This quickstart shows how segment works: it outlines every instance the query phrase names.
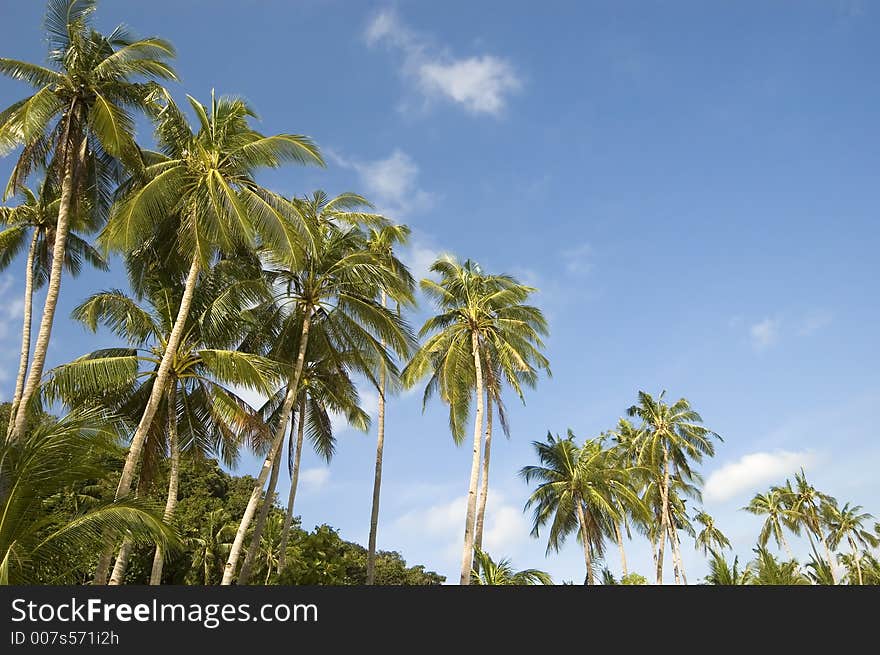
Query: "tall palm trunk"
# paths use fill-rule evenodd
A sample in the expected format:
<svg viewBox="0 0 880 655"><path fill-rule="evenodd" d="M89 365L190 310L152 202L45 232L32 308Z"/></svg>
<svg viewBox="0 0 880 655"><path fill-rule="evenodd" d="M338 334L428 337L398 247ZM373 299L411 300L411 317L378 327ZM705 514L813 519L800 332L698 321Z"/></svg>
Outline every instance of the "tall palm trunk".
<svg viewBox="0 0 880 655"><path fill-rule="evenodd" d="M615 535L621 559L622 569L622 576L625 577L628 575L627 561L623 542L622 533L618 524L614 522Z"/></svg>
<svg viewBox="0 0 880 655"><path fill-rule="evenodd" d="M250 544L240 570L238 584L243 585L249 584L253 566L257 558L260 544L269 514L273 504L272 500L274 495L279 475L283 450L283 446L279 451L273 463L269 480L269 485L265 493L264 499L255 523Z"/></svg>
<svg viewBox="0 0 880 655"><path fill-rule="evenodd" d="M678 534L670 515L667 519L668 534L673 558L674 573L676 584L686 584L686 579L684 573L683 564L680 552Z"/></svg>
<svg viewBox="0 0 880 655"><path fill-rule="evenodd" d="M200 269L200 261L197 254L193 259L186 281L177 316L168 339L144 412L132 439L118 485L115 497L119 499L128 495L136 468L139 463L144 443L161 400L162 394L167 392L171 367L181 340L195 291ZM104 584L112 553L112 546L102 557L95 575L95 584ZM123 559L121 566L114 567L114 577L117 581L111 580L111 584L117 584L128 563Z"/></svg>
<svg viewBox="0 0 880 655"><path fill-rule="evenodd" d="M299 474L304 435L305 415L305 398L303 397L300 401L296 442L293 459L293 466L291 472L291 484L285 518L282 531L278 565L279 576L286 566L286 551L289 538L292 521Z"/></svg>
<svg viewBox="0 0 880 655"><path fill-rule="evenodd" d="M795 559L794 555L785 538L784 533L780 530L778 535L780 542L784 548L788 556L789 560L793 560Z"/></svg>
<svg viewBox="0 0 880 655"><path fill-rule="evenodd" d="M380 362L379 379L379 392L377 426L377 442L370 525L367 560L366 585L373 585L375 578L375 568L378 519L383 459L385 430L386 380L386 372L384 362ZM384 288L381 293L381 304L385 309L387 301ZM382 347L386 345L383 338Z"/></svg>
<svg viewBox="0 0 880 655"><path fill-rule="evenodd" d="M587 524L582 502L579 499L576 504L577 508L578 519L580 526L581 538L584 554L586 569L586 577L585 584L590 585L594 585L594 575Z"/></svg>
<svg viewBox="0 0 880 655"><path fill-rule="evenodd" d="M817 533L823 546L825 553L827 562L828 562L832 579L834 585L837 585L838 583L833 560L831 552L826 539L820 527L819 526Z"/></svg>
<svg viewBox="0 0 880 655"><path fill-rule="evenodd" d="M176 383L169 386L168 395L168 434L170 454L170 463L169 482L165 509L163 515L163 521L167 523L171 521L176 508L179 482L180 462L180 452L177 431L176 390ZM164 563L164 555L161 546L157 544L153 561L149 585L160 585Z"/></svg>
<svg viewBox="0 0 880 655"><path fill-rule="evenodd" d="M482 366L480 356L478 336L476 331L472 331L471 335L472 351L476 375L476 410L471 470L469 484L464 539L460 577L460 585L469 585L473 558L474 538L474 529L477 494L477 490L481 452L483 410L483 385Z"/></svg>
<svg viewBox="0 0 880 655"><path fill-rule="evenodd" d="M12 434L15 423L13 419L15 416L21 399L29 362L32 320L33 294L33 270L35 254L39 236L39 231L35 227L26 261L22 335L19 368L16 380L16 384L10 410L10 418L7 428L7 437Z"/></svg>
<svg viewBox="0 0 880 655"><path fill-rule="evenodd" d="M663 472L663 478L660 486L661 506L661 526L659 538L659 548L656 575L656 582L659 586L663 584L663 562L665 543L668 532L668 508L669 476L668 453L664 445Z"/></svg>
<svg viewBox="0 0 880 655"><path fill-rule="evenodd" d="M860 554L858 550L857 545L853 539L852 536L848 536L848 541L850 545L855 562L857 573L858 585L861 586L863 585L863 580L862 571L860 563Z"/></svg>
<svg viewBox="0 0 880 655"><path fill-rule="evenodd" d="M289 386L282 408L272 445L267 455L249 500L229 553L221 583L223 585L231 585L242 548L246 532L252 520L274 461L280 451L293 405L295 401L302 372L307 348L311 316L311 308L307 308L305 312L299 350L294 375Z"/></svg>
<svg viewBox="0 0 880 655"><path fill-rule="evenodd" d="M79 170L84 169L86 158L85 146L80 127L81 110L78 105L71 108L65 127L63 139L63 176L49 278L40 325L35 344L31 367L22 390L15 416L10 416L10 422L14 422L11 438L16 440L22 437L26 423L28 405L41 381L52 330L55 312L60 291L67 240L73 206L76 182Z"/></svg>
<svg viewBox="0 0 880 655"><path fill-rule="evenodd" d="M475 530L475 550L482 550L482 544L484 528L485 513L487 502L489 486L488 485L492 435L493 427L493 410L491 393L486 393L486 429L482 465L480 488Z"/></svg>

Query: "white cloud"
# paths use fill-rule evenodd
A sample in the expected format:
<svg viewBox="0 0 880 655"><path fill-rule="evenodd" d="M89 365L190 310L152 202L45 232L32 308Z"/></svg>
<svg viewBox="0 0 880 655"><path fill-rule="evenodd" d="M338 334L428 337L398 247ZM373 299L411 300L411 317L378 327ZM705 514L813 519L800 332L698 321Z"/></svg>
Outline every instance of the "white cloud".
<svg viewBox="0 0 880 655"><path fill-rule="evenodd" d="M403 57L402 67L404 75L413 80L426 100L441 98L459 105L469 112L475 114L499 115L504 109L509 95L522 88L522 82L513 67L507 60L491 55L454 58L443 48L436 47L427 36L417 33L402 22L393 10L383 10L372 19L365 32L365 40L370 47L382 44L401 53Z"/></svg>
<svg viewBox="0 0 880 655"><path fill-rule="evenodd" d="M413 239L401 252L401 258L410 270L417 284L420 280L430 276L430 267L438 258L442 252L418 239Z"/></svg>
<svg viewBox="0 0 880 655"><path fill-rule="evenodd" d="M387 158L365 161L353 159L332 151L327 151L328 157L338 165L356 172L367 196L377 205L378 211L391 218L400 219L408 215L429 209L434 203L434 195L418 187L419 166L409 155L396 148Z"/></svg>
<svg viewBox="0 0 880 655"><path fill-rule="evenodd" d="M398 518L394 523L393 529L403 534L420 535L434 543L438 549L450 563L460 561L463 539L467 497L461 496L446 502L412 510ZM483 547L497 558L510 556L521 544L528 541L529 535L528 524L520 509L506 502L502 493L490 491L485 517Z"/></svg>
<svg viewBox="0 0 880 655"><path fill-rule="evenodd" d="M831 323L833 318L830 312L822 310L813 312L808 314L802 319L797 327L797 334L800 336L809 336L825 328Z"/></svg>
<svg viewBox="0 0 880 655"><path fill-rule="evenodd" d="M305 469L300 473L299 481L307 491L317 491L326 486L330 478L330 469L326 467L317 467Z"/></svg>
<svg viewBox="0 0 880 655"><path fill-rule="evenodd" d="M593 268L593 249L591 245L587 243L583 243L574 247L567 249L562 252L562 256L567 272L574 274L586 274Z"/></svg>
<svg viewBox="0 0 880 655"><path fill-rule="evenodd" d="M724 465L710 474L705 483L704 496L707 501L725 501L743 493L756 491L763 485L770 483L781 483L785 477L795 472L802 467L806 468L817 460L815 454L809 451L798 452L784 451L758 452L745 455L738 460Z"/></svg>
<svg viewBox="0 0 880 655"><path fill-rule="evenodd" d="M763 350L771 346L778 340L780 324L780 320L773 318L766 318L763 320L750 326L749 333L754 347L759 350Z"/></svg>

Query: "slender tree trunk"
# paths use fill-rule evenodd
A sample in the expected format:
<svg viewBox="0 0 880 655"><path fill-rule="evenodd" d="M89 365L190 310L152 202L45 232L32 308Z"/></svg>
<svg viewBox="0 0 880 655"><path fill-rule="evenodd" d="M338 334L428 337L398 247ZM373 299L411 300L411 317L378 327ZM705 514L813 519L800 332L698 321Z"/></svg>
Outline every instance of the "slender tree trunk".
<svg viewBox="0 0 880 655"><path fill-rule="evenodd" d="M832 579L834 585L837 585L838 583L833 560L832 555L825 537L821 530L820 526L818 533L820 539L824 549L827 561L829 565Z"/></svg>
<svg viewBox="0 0 880 655"><path fill-rule="evenodd" d="M658 546L656 537L651 539L652 555L652 561L656 571L658 559Z"/></svg>
<svg viewBox="0 0 880 655"><path fill-rule="evenodd" d="M177 430L176 395L176 384L171 384L168 391L168 433L170 456L170 463L169 482L166 503L162 520L167 523L171 521L177 504L178 489L179 483L180 453ZM161 581L164 563L164 555L161 546L157 544L154 556L149 585L160 585Z"/></svg>
<svg viewBox="0 0 880 655"><path fill-rule="evenodd" d="M186 281L177 316L167 342L145 410L133 437L116 492L116 499L121 499L129 493L135 470L140 460L144 443L163 394L167 389L171 366L177 352L194 294L200 268L199 257L194 256ZM102 557L95 575L94 584L104 584L112 552L112 546L110 552L106 551ZM121 572L122 574L128 562L124 562Z"/></svg>
<svg viewBox="0 0 880 655"><path fill-rule="evenodd" d="M622 569L622 577L626 577L628 574L627 564L622 535L619 525L615 521L614 526L616 539L621 559Z"/></svg>
<svg viewBox="0 0 880 655"><path fill-rule="evenodd" d="M659 548L656 575L656 582L659 586L663 584L663 560L666 540L668 532L667 522L668 512L668 500L669 482L668 459L667 453L664 446L663 477L660 487L661 503L661 526L659 538Z"/></svg>
<svg viewBox="0 0 880 655"><path fill-rule="evenodd" d="M246 532L252 520L259 502L262 496L262 491L278 453L281 448L293 405L295 401L302 372L307 348L311 316L311 307L305 311L299 351L294 374L288 389L282 409L273 443L265 460L239 526L224 568L224 572L221 585L231 585L242 548Z"/></svg>
<svg viewBox="0 0 880 655"><path fill-rule="evenodd" d="M794 555L785 538L784 534L780 530L779 536L779 540L786 552L790 560L794 560L795 559Z"/></svg>
<svg viewBox="0 0 880 655"><path fill-rule="evenodd" d="M670 515L667 519L667 526L669 534L669 539L673 557L674 569L676 584L687 584L680 551L678 535Z"/></svg>
<svg viewBox="0 0 880 655"><path fill-rule="evenodd" d="M477 497L477 490L481 451L483 411L483 380L477 331L472 331L471 335L472 351L476 375L476 410L471 470L469 484L461 570L460 575L460 585L469 585L473 559L475 514Z"/></svg>
<svg viewBox="0 0 880 655"><path fill-rule="evenodd" d="M257 558L260 544L272 504L272 500L278 480L283 450L282 446L275 458L271 471L267 490L254 526L251 542L240 570L238 584L243 585L249 584L253 566Z"/></svg>
<svg viewBox="0 0 880 655"><path fill-rule="evenodd" d="M22 437L26 423L28 406L41 381L52 330L55 312L60 291L71 215L74 204L75 184L79 168L84 168L86 153L81 147L82 135L79 127L80 111L72 107L65 127L63 161L64 171L52 255L52 259L41 321L34 348L30 371L25 382L14 417L10 414L10 422L14 422L11 439L16 440Z"/></svg>
<svg viewBox="0 0 880 655"><path fill-rule="evenodd" d="M856 544L852 537L848 535L848 540L852 551L853 557L855 561L857 573L858 585L861 586L863 585L863 580L862 571L860 563L860 554Z"/></svg>
<svg viewBox="0 0 880 655"><path fill-rule="evenodd" d="M127 535L123 540L118 554L109 583L114 586L123 584L128 561L134 544L133 540ZM138 484L135 492L135 496L140 498L146 495L148 491L148 481L142 470L138 480Z"/></svg>
<svg viewBox="0 0 880 655"><path fill-rule="evenodd" d="M493 426L493 407L491 394L487 392L486 397L486 427L480 486L480 493L477 512L475 530L475 550L482 550L482 544L484 528L485 513L487 502L489 487L489 473L491 450L491 445Z"/></svg>
<svg viewBox="0 0 880 655"><path fill-rule="evenodd" d="M282 532L279 556L278 571L280 576L286 565L286 552L293 516L294 506L298 482L299 473L304 434L305 414L305 398L300 400L300 406L298 418L297 436L295 445L293 467L291 473L291 483L285 519Z"/></svg>
<svg viewBox="0 0 880 655"><path fill-rule="evenodd" d="M368 546L366 577L366 585L373 585L375 581L375 571L376 549L382 470L385 432L386 384L386 372L384 362L380 362L379 379L379 391L377 425L377 441L374 478ZM381 304L384 309L387 302L386 293L383 288L381 295ZM384 338L382 344L383 349L385 345Z"/></svg>
<svg viewBox="0 0 880 655"><path fill-rule="evenodd" d="M25 287L23 313L23 322L19 368L16 380L16 384L10 410L10 417L7 428L7 437L12 434L15 424L14 419L21 399L29 362L31 337L33 297L33 272L34 260L39 234L35 227L27 257L25 275Z"/></svg>
<svg viewBox="0 0 880 655"><path fill-rule="evenodd" d="M584 554L586 569L586 580L585 584L590 585L594 585L594 576L591 553L586 518L582 504L579 500L576 504L581 533L581 538Z"/></svg>

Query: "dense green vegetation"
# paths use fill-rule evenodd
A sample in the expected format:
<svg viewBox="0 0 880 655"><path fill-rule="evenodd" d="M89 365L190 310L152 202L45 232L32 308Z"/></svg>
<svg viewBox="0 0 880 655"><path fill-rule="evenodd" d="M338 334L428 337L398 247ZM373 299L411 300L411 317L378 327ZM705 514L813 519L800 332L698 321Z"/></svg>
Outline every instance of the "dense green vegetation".
<svg viewBox="0 0 880 655"><path fill-rule="evenodd" d="M157 37L139 39L123 26L106 35L92 29L96 0L49 0L47 11L48 67L0 57L0 72L33 88L32 94L0 112L0 154L16 158L0 212L0 268L11 267L25 253L21 358L12 401L3 405L0 443L0 582L124 584L440 584L444 577L405 562L397 552L377 552L386 407L399 389L424 385L424 402L436 397L447 406L452 441L462 444L472 419L472 450L459 583L483 585L552 584L545 571L515 568L482 550L494 425L509 431L505 397L521 399L551 368L542 343L549 329L542 311L531 303L536 290L507 275L484 271L476 262L442 254L418 286L436 310L416 334L408 320L417 301L416 281L398 254L411 230L375 212L369 200L357 194L312 191L288 198L256 182L259 170L290 165L325 165L318 145L299 133L262 134L254 128L255 110L241 98L216 95L179 104L161 83L175 79L173 45ZM722 557L730 542L702 507L700 466L720 440L687 401L642 393L615 429L580 443L572 432L533 443L537 462L522 469L521 478L531 486L532 534L554 552L572 535L582 546L587 584L661 584L670 563L675 582L688 584L681 551L686 536L710 559L709 584L878 584L880 573L875 555L880 529L860 506L842 505L807 482L804 473L754 498L746 510L767 517L751 564L743 567ZM337 449L331 416L342 415L355 429L370 429L357 386L362 379L379 395L377 443L368 548L344 541L329 525L303 531L294 513L304 441L329 463ZM96 290L76 307L71 317L92 331L113 334L113 344L46 371L45 363L63 280L88 265L106 270L112 254L120 258L129 288ZM646 537L654 554L649 577L628 570L626 541ZM264 460L255 477L234 477L225 472L246 451ZM786 534L807 536L813 554L804 566L793 560ZM140 115L153 124L153 142L136 142L133 122ZM619 583L603 564L611 542L619 552L622 574ZM292 482L287 502L277 506L276 488L284 467ZM34 331L33 293L43 285L48 293ZM243 388L268 399L254 408L240 397ZM771 538L789 554L783 561L766 549Z"/></svg>

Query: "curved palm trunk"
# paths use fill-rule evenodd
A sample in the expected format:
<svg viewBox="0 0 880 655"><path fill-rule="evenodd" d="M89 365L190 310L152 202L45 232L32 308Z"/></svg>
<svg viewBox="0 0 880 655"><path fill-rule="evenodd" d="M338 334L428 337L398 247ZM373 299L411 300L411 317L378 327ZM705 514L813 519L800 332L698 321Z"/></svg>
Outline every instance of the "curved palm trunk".
<svg viewBox="0 0 880 655"><path fill-rule="evenodd" d="M825 551L826 559L829 565L832 579L834 585L838 585L838 582L834 566L832 555L826 539L820 528L818 532L818 535Z"/></svg>
<svg viewBox="0 0 880 655"><path fill-rule="evenodd" d="M684 573L683 564L680 551L678 535L670 516L667 520L667 525L669 532L669 539L672 552L676 584L687 584L686 578Z"/></svg>
<svg viewBox="0 0 880 655"><path fill-rule="evenodd" d="M860 563L860 554L856 544L852 537L853 536L848 536L848 541L850 545L855 562L857 573L858 586L862 586L864 584L863 581L862 571Z"/></svg>
<svg viewBox="0 0 880 655"><path fill-rule="evenodd" d="M31 337L33 296L33 270L34 260L39 234L36 228L28 251L26 263L22 334L19 369L16 380L16 384L11 404L10 417L7 428L7 437L12 434L15 424L14 419L21 399L29 362Z"/></svg>
<svg viewBox="0 0 880 655"><path fill-rule="evenodd" d="M594 574L586 518L582 503L578 499L577 506L578 521L580 525L582 546L583 546L586 569L586 574L585 585L594 585Z"/></svg>
<svg viewBox="0 0 880 655"><path fill-rule="evenodd" d="M385 428L385 412L386 374L384 362L381 362L379 373L379 392L377 426L377 442L375 468L371 512L367 559L366 580L366 585L373 585L375 580L375 568L378 519L383 459ZM382 308L386 307L386 294L384 289L381 293ZM385 343L383 338L382 345L384 349Z"/></svg>
<svg viewBox="0 0 880 655"><path fill-rule="evenodd" d="M64 143L64 175L62 183L49 278L39 330L36 338L30 372L27 376L14 418L14 424L11 439L16 440L22 437L25 428L28 405L40 383L44 367L60 290L71 216L74 203L75 184L79 170L83 169L86 159L85 144L79 129L72 122L79 124L80 112L77 106L72 112L65 128ZM11 423L14 417L10 416Z"/></svg>
<svg viewBox="0 0 880 655"><path fill-rule="evenodd" d="M172 519L177 503L178 488L179 484L180 452L177 431L176 394L176 385L172 384L168 392L168 433L170 453L170 464L169 483L166 504L162 520L167 523ZM154 555L149 584L154 585L160 585L164 563L164 555L161 546L157 544Z"/></svg>
<svg viewBox="0 0 880 655"><path fill-rule="evenodd" d="M259 548L270 510L273 504L272 499L274 495L279 475L283 450L282 446L275 458L271 471L269 482L254 528L251 541L240 571L238 585L244 585L249 584L253 566L257 558Z"/></svg>
<svg viewBox="0 0 880 655"><path fill-rule="evenodd" d="M621 559L622 569L622 576L625 577L628 575L627 562L624 547L622 535L619 525L615 522L614 525L616 539Z"/></svg>
<svg viewBox="0 0 880 655"><path fill-rule="evenodd" d="M476 410L472 459L467 504L466 519L460 578L460 585L469 585L473 558L474 538L474 527L481 452L483 409L483 381L478 339L477 334L474 330L471 334L472 350L476 375Z"/></svg>
<svg viewBox="0 0 880 655"><path fill-rule="evenodd" d="M147 434L160 403L162 395L166 390L168 385L171 365L182 337L184 328L192 302L200 269L199 257L194 256L186 281L177 316L167 342L145 410L133 437L116 492L116 499L124 498L129 493L136 468L138 464ZM112 552L112 547L102 557L95 575L94 584L104 584ZM128 561L123 561L120 573L123 574ZM115 567L113 577L118 579L117 572Z"/></svg>
<svg viewBox="0 0 880 655"><path fill-rule="evenodd" d="M300 400L300 408L298 422L296 443L294 453L294 459L291 474L291 485L281 539L278 566L279 576L286 566L286 551L292 523L294 506L298 482L304 434L305 414L305 398Z"/></svg>
<svg viewBox="0 0 880 655"><path fill-rule="evenodd" d="M781 529L778 533L779 541L785 550L788 556L789 560L794 560L795 558L793 553L787 542Z"/></svg>
<svg viewBox="0 0 880 655"><path fill-rule="evenodd" d="M305 312L299 350L294 375L287 392L272 445L263 464L229 553L221 583L223 585L231 585L242 548L246 532L252 520L259 502L262 496L262 491L278 453L281 448L293 405L295 401L303 367L308 341L311 316L311 307Z"/></svg>
<svg viewBox="0 0 880 655"><path fill-rule="evenodd" d="M493 411L491 394L487 392L486 399L486 426L485 441L483 455L479 499L476 520L474 545L476 550L482 550L482 541L483 537L485 513L489 489L488 485L492 435L493 427Z"/></svg>
<svg viewBox="0 0 880 655"><path fill-rule="evenodd" d="M667 522L668 512L668 498L669 484L668 457L664 447L664 471L662 483L660 486L661 504L661 526L660 533L658 537L658 556L656 566L656 584L663 585L663 564L665 545L668 532Z"/></svg>
<svg viewBox="0 0 880 655"><path fill-rule="evenodd" d="M120 585L124 582L124 577L131 551L133 547L134 543L130 537L126 536L123 541L119 551L109 583L111 585ZM135 497L142 497L147 493L148 487L148 481L142 471L138 480L138 484L135 493Z"/></svg>

